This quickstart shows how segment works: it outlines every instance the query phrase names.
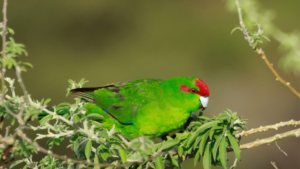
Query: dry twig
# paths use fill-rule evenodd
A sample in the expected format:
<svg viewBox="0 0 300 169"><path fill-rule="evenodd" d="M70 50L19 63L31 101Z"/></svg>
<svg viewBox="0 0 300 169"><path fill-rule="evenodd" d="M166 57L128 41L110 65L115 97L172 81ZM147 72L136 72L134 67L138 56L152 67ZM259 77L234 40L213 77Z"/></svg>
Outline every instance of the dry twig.
<svg viewBox="0 0 300 169"><path fill-rule="evenodd" d="M256 147L264 144L268 144L275 141L288 137L294 136L299 137L300 135L300 128L293 130L279 134L274 135L274 136L262 139L259 139L255 141L249 143L243 144L240 146L240 149L248 149Z"/></svg>
<svg viewBox="0 0 300 169"><path fill-rule="evenodd" d="M278 168L275 163L276 162L271 162L271 163L275 169L279 169Z"/></svg>
<svg viewBox="0 0 300 169"><path fill-rule="evenodd" d="M278 130L279 127L290 126L295 126L300 125L300 121L294 121L292 118L292 120L285 122L275 123L277 124L265 126L261 126L258 128L253 128L249 130L245 131L240 132L242 133L238 133L234 136L238 137L241 136L249 136L247 135L259 132L262 132L272 129Z"/></svg>

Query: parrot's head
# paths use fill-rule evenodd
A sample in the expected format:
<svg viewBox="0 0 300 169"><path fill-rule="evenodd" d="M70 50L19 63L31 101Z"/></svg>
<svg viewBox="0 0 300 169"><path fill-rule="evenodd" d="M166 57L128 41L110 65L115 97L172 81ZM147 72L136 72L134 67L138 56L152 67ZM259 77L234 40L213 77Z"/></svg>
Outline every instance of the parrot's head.
<svg viewBox="0 0 300 169"><path fill-rule="evenodd" d="M209 96L210 94L208 86L200 79L195 79L197 80L193 80L191 84L190 82L187 86L186 84L180 86L180 90L183 92L187 93L191 93L188 95L193 95L193 98L198 98L200 102L200 109L204 110L207 106L209 101Z"/></svg>

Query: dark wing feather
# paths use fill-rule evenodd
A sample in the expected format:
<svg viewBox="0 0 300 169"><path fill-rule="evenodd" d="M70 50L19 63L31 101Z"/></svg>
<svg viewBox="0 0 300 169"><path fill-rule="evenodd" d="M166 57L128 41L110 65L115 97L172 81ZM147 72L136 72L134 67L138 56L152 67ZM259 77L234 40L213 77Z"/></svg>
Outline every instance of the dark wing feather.
<svg viewBox="0 0 300 169"><path fill-rule="evenodd" d="M70 90L71 94L81 98L88 101L89 102L93 102L93 92L96 90L103 88L110 88L109 90L115 93L119 93L120 90L119 87L127 85L130 82L118 82L116 83L112 83L97 87L90 87L78 88L72 89Z"/></svg>

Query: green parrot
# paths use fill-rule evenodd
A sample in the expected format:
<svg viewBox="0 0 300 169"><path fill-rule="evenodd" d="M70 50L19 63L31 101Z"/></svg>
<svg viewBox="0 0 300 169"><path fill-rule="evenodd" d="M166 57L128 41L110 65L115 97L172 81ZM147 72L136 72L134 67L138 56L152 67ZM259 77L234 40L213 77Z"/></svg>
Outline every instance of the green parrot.
<svg viewBox="0 0 300 169"><path fill-rule="evenodd" d="M102 127L111 129L115 125L116 130L129 139L132 139L143 135L152 138L164 135L169 133L184 126L187 122L192 112L200 109L204 110L207 106L209 99L209 90L207 85L200 79L191 77L177 77L166 80L152 79L147 79L125 82L113 83L98 87L94 87L78 88L71 90L72 94L87 101L88 103L84 105L87 115L94 113L102 115L105 118L101 120Z"/></svg>

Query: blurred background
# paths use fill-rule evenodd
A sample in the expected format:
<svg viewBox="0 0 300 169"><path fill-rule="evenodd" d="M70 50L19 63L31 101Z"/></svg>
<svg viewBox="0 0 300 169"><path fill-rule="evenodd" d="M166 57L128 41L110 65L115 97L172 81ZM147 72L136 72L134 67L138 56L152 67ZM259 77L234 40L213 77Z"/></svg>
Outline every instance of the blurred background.
<svg viewBox="0 0 300 169"><path fill-rule="evenodd" d="M300 120L300 100L283 85L276 81L274 76L260 57L255 54L243 37L242 33L238 31L230 35L231 30L238 25L238 17L236 13L229 12L226 7L226 1L213 1L207 0L197 1L187 0L145 1L133 0L119 1L97 0L67 0L63 1L37 0L9 0L8 7L8 26L16 31L14 38L16 42L25 44L30 57L21 59L33 63L34 68L23 74L24 81L29 92L34 99L51 98L49 106L64 102L73 102L73 96L66 97L67 79L79 81L82 77L90 81L85 86L98 86L113 82L150 78L157 78L166 79L179 76L189 76L201 78L208 84L211 93L209 106L203 114L210 117L229 109L248 119L248 128L274 124L281 121ZM292 137L278 141L279 146L289 155L285 156L274 143L242 151L242 161L237 163L238 168L272 169L270 161L274 161L279 168L300 169L300 138ZM300 0L281 1L263 0L261 5L266 9L273 9L277 17L272 21L285 32L291 32L300 28L299 15ZM271 42L267 42L261 45L270 61L274 64L280 75L300 92L300 86L299 77L284 71L279 63L281 55L277 50L278 43L271 38ZM255 134L242 138L241 144L267 137L293 129L293 127L285 127L278 130ZM72 155L71 149L54 148L55 153ZM188 159L183 165L184 169L194 168L193 161ZM234 153L229 153L228 167L234 160ZM43 154L34 155L34 160L39 159ZM14 72L8 72L8 76L14 77ZM202 168L201 162L195 168ZM42 140L41 145L45 145L46 140ZM38 125L36 120L32 125ZM67 145L67 139L62 146ZM36 134L30 133L32 137Z"/></svg>

